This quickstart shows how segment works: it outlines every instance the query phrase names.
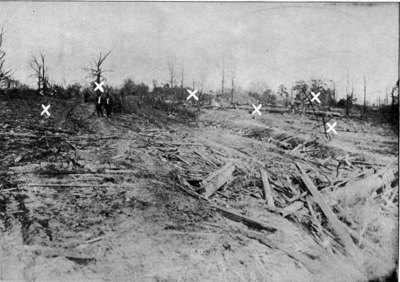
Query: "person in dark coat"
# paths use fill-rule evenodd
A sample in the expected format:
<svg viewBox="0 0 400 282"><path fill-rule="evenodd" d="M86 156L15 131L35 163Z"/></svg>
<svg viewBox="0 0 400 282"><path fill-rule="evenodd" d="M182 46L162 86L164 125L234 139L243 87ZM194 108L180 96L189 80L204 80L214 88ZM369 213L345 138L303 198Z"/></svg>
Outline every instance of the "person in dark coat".
<svg viewBox="0 0 400 282"><path fill-rule="evenodd" d="M98 116L100 117L104 116L103 113L103 101L104 99L101 94L102 93L98 93L96 97L96 111Z"/></svg>
<svg viewBox="0 0 400 282"><path fill-rule="evenodd" d="M106 115L109 119L111 117L112 107L112 100L109 94L107 93L104 101L105 107Z"/></svg>

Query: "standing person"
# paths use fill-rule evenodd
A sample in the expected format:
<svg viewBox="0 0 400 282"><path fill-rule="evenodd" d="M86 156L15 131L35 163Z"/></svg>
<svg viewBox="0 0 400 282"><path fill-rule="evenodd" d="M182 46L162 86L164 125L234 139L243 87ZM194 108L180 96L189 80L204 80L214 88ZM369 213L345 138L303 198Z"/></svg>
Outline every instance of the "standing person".
<svg viewBox="0 0 400 282"><path fill-rule="evenodd" d="M111 117L112 107L112 100L109 94L110 93L107 93L105 99L105 105L106 115L109 119Z"/></svg>
<svg viewBox="0 0 400 282"><path fill-rule="evenodd" d="M96 97L96 109L98 117L103 116L103 98L100 92L99 91Z"/></svg>

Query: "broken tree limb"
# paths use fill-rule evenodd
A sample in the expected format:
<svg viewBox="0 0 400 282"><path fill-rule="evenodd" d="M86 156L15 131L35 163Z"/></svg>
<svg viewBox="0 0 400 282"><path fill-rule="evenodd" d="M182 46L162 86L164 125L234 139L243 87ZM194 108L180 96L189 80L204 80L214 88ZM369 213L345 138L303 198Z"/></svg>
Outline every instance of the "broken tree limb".
<svg viewBox="0 0 400 282"><path fill-rule="evenodd" d="M373 175L358 181L349 184L342 188L336 190L330 193L328 197L333 202L340 201L349 204L355 203L357 200L362 199L368 197L372 193L377 190L385 184L389 184L396 179L395 172L395 161L385 168L384 168L377 173Z"/></svg>
<svg viewBox="0 0 400 282"><path fill-rule="evenodd" d="M196 198L200 200L204 203L212 207L223 216L231 220L242 223L250 227L271 232L276 232L277 229L264 223L259 221L243 215L234 210L220 207L212 203L206 198L202 195L195 192L190 188L190 184L186 183L188 188L182 185L176 184L177 187L183 191L191 196ZM169 186L168 185L164 183L165 186Z"/></svg>
<svg viewBox="0 0 400 282"><path fill-rule="evenodd" d="M219 213L228 218L235 221L243 223L248 226L252 228L260 229L270 231L268 232L273 232L277 231L277 229L273 227L269 226L262 222L258 221L246 216L242 215L237 212L233 210L224 208L213 204L211 204Z"/></svg>
<svg viewBox="0 0 400 282"><path fill-rule="evenodd" d="M32 134L22 133L0 133L0 136L10 136L14 137L29 138L42 138L43 136L36 135ZM47 136L45 137L52 138L59 138L61 139L66 137L60 136Z"/></svg>
<svg viewBox="0 0 400 282"><path fill-rule="evenodd" d="M104 236L100 236L102 237L93 238L95 239L88 240L83 243L87 244L90 244L101 240L104 239Z"/></svg>
<svg viewBox="0 0 400 282"><path fill-rule="evenodd" d="M112 187L110 185L92 184L27 184L28 187L44 187L67 188L75 187L82 188L92 188L96 187L101 188L108 188Z"/></svg>
<svg viewBox="0 0 400 282"><path fill-rule="evenodd" d="M128 174L132 173L134 174L140 172L137 170L117 170L105 169L104 173L115 174Z"/></svg>
<svg viewBox="0 0 400 282"><path fill-rule="evenodd" d="M69 140L92 139L97 139L95 140L104 139L128 139L128 140L133 138L128 138L121 136L115 135L107 136L89 135L76 135L78 136L73 136L69 137ZM61 137L59 136L46 136L49 137Z"/></svg>
<svg viewBox="0 0 400 282"><path fill-rule="evenodd" d="M79 150L75 147L77 146L75 146L69 142L65 140L63 141L68 144L70 147L76 151Z"/></svg>
<svg viewBox="0 0 400 282"><path fill-rule="evenodd" d="M156 145L169 146L204 146L203 144L197 143L184 143L174 142L170 142L158 143L157 142L153 143Z"/></svg>
<svg viewBox="0 0 400 282"><path fill-rule="evenodd" d="M232 175L235 169L235 168L234 164L230 163L226 163L223 167L216 171L212 173L203 181L203 185L201 190L205 191L203 195L204 195L205 198L209 198L212 195L220 188L232 178Z"/></svg>
<svg viewBox="0 0 400 282"><path fill-rule="evenodd" d="M306 196L308 193L307 191L304 192L291 198L286 199L290 202L294 202Z"/></svg>
<svg viewBox="0 0 400 282"><path fill-rule="evenodd" d="M177 154L175 154L174 157L176 158L187 165L189 166L191 165Z"/></svg>
<svg viewBox="0 0 400 282"><path fill-rule="evenodd" d="M264 194L264 199L266 200L268 208L274 209L275 207L274 200L272 194L272 190L268 180L268 176L267 171L260 167L260 172L263 184Z"/></svg>
<svg viewBox="0 0 400 282"><path fill-rule="evenodd" d="M205 161L214 166L218 166L214 163L208 158L202 154L198 152L195 150L194 149L194 153L195 153L199 156L203 158Z"/></svg>
<svg viewBox="0 0 400 282"><path fill-rule="evenodd" d="M356 265L361 268L362 260L362 256L359 249L352 240L344 225L336 216L324 200L321 194L314 185L310 178L308 176L305 170L300 163L296 162L296 165L299 171L302 180L305 185L312 195L315 201L320 207L323 212L338 236L344 245L347 253L350 255Z"/></svg>
<svg viewBox="0 0 400 282"><path fill-rule="evenodd" d="M316 229L317 233L315 236L316 240L319 245L325 249L332 255L334 254L333 250L334 246L332 244L333 240L335 239L330 236L327 236L327 234L331 235L330 234L327 230L323 228L323 227L319 221L316 213L313 208L313 203L315 202L312 196L307 196L306 199L307 205L312 216L313 220L310 221L314 224L314 225Z"/></svg>

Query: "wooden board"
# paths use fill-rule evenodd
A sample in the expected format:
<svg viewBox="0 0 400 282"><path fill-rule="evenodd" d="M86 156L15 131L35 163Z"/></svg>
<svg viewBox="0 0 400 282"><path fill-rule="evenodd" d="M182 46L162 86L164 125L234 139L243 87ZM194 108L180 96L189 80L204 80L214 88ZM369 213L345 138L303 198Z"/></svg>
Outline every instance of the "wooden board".
<svg viewBox="0 0 400 282"><path fill-rule="evenodd" d="M216 171L212 173L202 182L203 184L202 190L206 191L203 193L204 197L208 198L212 195L220 188L231 179L232 179L232 175L235 169L235 168L234 164L230 163L226 163L223 167Z"/></svg>
<svg viewBox="0 0 400 282"><path fill-rule="evenodd" d="M272 189L270 185L268 180L268 176L267 171L260 167L260 172L263 184L264 192L264 198L266 201L269 208L274 209L275 207L274 201L272 193Z"/></svg>

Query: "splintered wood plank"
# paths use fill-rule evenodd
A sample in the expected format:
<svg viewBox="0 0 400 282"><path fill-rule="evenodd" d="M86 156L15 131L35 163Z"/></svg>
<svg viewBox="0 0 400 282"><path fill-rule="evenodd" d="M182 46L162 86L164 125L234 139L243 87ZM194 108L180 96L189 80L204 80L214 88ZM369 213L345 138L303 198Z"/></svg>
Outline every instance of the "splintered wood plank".
<svg viewBox="0 0 400 282"><path fill-rule="evenodd" d="M220 188L232 178L232 175L235 169L235 168L234 164L230 163L226 163L223 167L216 171L212 173L203 181L203 185L202 189L206 191L203 193L204 197L208 198L212 195Z"/></svg>
<svg viewBox="0 0 400 282"><path fill-rule="evenodd" d="M237 222L240 222L248 226L253 228L266 230L270 232L276 232L277 230L275 227L271 226L266 223L246 216L239 213L238 211L221 207L214 204L211 204L217 211L225 217Z"/></svg>
<svg viewBox="0 0 400 282"><path fill-rule="evenodd" d="M267 171L260 167L260 172L263 184L264 194L265 199L269 208L274 209L275 207L274 200L272 194L272 189L270 185L268 180L268 176Z"/></svg>
<svg viewBox="0 0 400 282"><path fill-rule="evenodd" d="M315 202L318 204L330 223L332 227L344 245L347 253L349 254L357 266L361 268L362 258L360 251L352 240L344 225L336 216L324 200L321 194L314 185L310 178L308 176L305 170L300 163L296 162L296 165L300 173L301 178L308 189L314 198Z"/></svg>

